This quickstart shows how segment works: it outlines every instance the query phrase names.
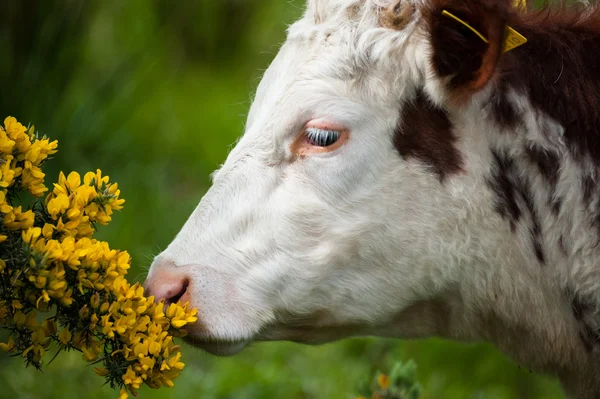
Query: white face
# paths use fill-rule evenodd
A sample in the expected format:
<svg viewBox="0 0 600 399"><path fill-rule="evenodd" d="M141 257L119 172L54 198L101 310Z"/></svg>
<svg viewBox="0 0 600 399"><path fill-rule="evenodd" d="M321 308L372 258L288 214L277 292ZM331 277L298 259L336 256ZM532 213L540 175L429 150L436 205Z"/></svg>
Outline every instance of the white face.
<svg viewBox="0 0 600 399"><path fill-rule="evenodd" d="M162 281L185 280L181 292L199 311L199 321L190 334L190 341L216 354L232 354L254 340L290 340L309 343L323 342L361 334L378 334L394 325L394 335L412 335L411 325L404 328L396 319L408 306L444 290L454 279L444 251L456 231L452 219L462 205L446 191L437 176L421 165L402 158L394 145L394 134L405 99L414 97L427 71L427 42L419 30L419 12L401 30L379 29L376 13L364 10L354 21L347 18L351 10L335 6L356 3L348 0L310 2L306 16L290 28L289 37L262 80L249 116L246 131L220 170L215 173L213 185L170 246L155 261L147 278L152 289Z"/></svg>

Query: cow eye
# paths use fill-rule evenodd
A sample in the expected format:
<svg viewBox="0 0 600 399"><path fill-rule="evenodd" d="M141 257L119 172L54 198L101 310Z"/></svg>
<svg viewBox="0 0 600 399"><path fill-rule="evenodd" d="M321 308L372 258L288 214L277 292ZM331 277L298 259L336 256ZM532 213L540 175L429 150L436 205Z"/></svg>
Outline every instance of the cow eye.
<svg viewBox="0 0 600 399"><path fill-rule="evenodd" d="M335 130L327 130L314 127L310 127L306 129L307 142L311 145L318 147L328 147L334 144L341 138L342 132Z"/></svg>

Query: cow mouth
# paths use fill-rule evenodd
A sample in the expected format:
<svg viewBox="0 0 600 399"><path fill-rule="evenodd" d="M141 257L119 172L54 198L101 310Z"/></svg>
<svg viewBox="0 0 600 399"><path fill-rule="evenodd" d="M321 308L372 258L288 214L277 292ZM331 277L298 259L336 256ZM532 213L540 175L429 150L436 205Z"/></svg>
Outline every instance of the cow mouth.
<svg viewBox="0 0 600 399"><path fill-rule="evenodd" d="M224 341L205 339L194 336L190 334L184 338L187 343L201 349L214 356L225 357L234 356L240 352L248 345L248 341Z"/></svg>

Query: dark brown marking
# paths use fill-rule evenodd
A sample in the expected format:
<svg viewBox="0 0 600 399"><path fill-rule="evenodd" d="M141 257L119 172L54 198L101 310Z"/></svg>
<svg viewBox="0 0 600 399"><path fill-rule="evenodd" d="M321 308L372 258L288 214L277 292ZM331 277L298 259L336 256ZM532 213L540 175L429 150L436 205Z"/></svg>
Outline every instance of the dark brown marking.
<svg viewBox="0 0 600 399"><path fill-rule="evenodd" d="M434 105L428 100L423 92L418 92L415 100L405 106L401 114L399 123L395 131L394 144L400 155L404 158L414 158L428 166L443 181L448 175L459 173L462 169L462 157L460 153L455 147L456 137L453 132L453 127L446 111Z"/></svg>
<svg viewBox="0 0 600 399"><path fill-rule="evenodd" d="M590 206L593 194L597 191L597 185L592 177L587 173L582 179L583 202L586 206Z"/></svg>
<svg viewBox="0 0 600 399"><path fill-rule="evenodd" d="M559 215L562 208L562 200L559 198L555 198L551 193L549 196L549 202L552 212L555 216Z"/></svg>
<svg viewBox="0 0 600 399"><path fill-rule="evenodd" d="M526 156L529 162L536 166L539 172L545 180L547 184L548 196L547 202L554 215L558 215L563 202L558 198L555 197L556 193L556 186L558 182L560 171L560 159L557 153L542 148L536 145L532 145L530 146L526 146L525 151Z"/></svg>
<svg viewBox="0 0 600 399"><path fill-rule="evenodd" d="M542 246L541 239L541 235L534 229L532 232L532 243L534 251L535 254L537 259L540 263L545 264L545 257Z"/></svg>
<svg viewBox="0 0 600 399"><path fill-rule="evenodd" d="M488 184L494 193L496 198L495 207L497 212L505 219L509 222L512 232L516 231L516 227L524 213L528 213L530 217L530 221L531 225L529 231L532 249L537 259L541 264L545 264L546 261L543 249L543 238L541 224L530 187L529 181L519 172L515 160L505 152L492 150L493 162L491 177L488 181Z"/></svg>
<svg viewBox="0 0 600 399"><path fill-rule="evenodd" d="M505 129L514 133L514 129L521 123L522 117L508 97L508 85L505 83L500 83L494 96L492 96L486 108L489 110L492 116L499 125Z"/></svg>
<svg viewBox="0 0 600 399"><path fill-rule="evenodd" d="M496 211L504 218L509 221L512 231L514 232L517 224L521 217L522 213L515 196L516 190L515 186L510 177L514 169L514 162L510 157L504 156L492 149L494 164L491 178L488 182L496 196Z"/></svg>
<svg viewBox="0 0 600 399"><path fill-rule="evenodd" d="M558 155L550 151L548 151L535 145L527 146L525 150L527 156L531 163L537 166L538 169L541 174L553 188L558 182L560 167L560 161Z"/></svg>
<svg viewBox="0 0 600 399"><path fill-rule="evenodd" d="M513 177L517 189L523 202L528 210L531 219L530 236L533 249L537 259L541 264L545 264L545 258L542 243L542 233L540 221L537 211L535 207L533 195L530 188L530 184L522 178L515 175Z"/></svg>
<svg viewBox="0 0 600 399"><path fill-rule="evenodd" d="M566 296L571 299L571 306L572 312L576 321L580 327L580 331L579 335L582 342L587 351L590 352L596 348L600 342L600 332L595 329L589 322L588 315L593 314L594 307L588 302L584 300L578 295L574 294L570 291L567 291Z"/></svg>

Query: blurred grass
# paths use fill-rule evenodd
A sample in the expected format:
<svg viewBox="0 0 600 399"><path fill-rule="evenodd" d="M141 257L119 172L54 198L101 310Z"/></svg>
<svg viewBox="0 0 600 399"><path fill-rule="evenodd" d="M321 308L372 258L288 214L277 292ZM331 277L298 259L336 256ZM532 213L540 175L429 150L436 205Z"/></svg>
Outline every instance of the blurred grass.
<svg viewBox="0 0 600 399"><path fill-rule="evenodd" d="M267 67L284 38L285 26L300 15L304 3L299 0L199 0L180 3L164 0L93 1L63 0L6 0L0 3L0 81L1 85L0 114L36 124L38 130L60 141L60 151L47 168L52 182L60 170L85 172L99 167L121 185L127 208L99 235L116 248L128 249L135 258L131 276L141 281L153 256L170 242L209 186L209 174L224 160L229 149L242 132L251 97L263 69ZM216 359L187 346L183 351L188 367L172 390L142 390L143 398L175 398L186 397L247 399L270 398L352 398L361 381L369 380L376 369L387 370L395 360L413 358L418 364L419 379L425 388L425 398L562 398L556 382L521 370L488 345L467 345L435 340L406 342L380 339L356 339L319 347L308 347L287 343L258 344L232 359ZM22 369L20 360L0 355L0 398L112 398L116 396L76 354L62 355L42 373Z"/></svg>

